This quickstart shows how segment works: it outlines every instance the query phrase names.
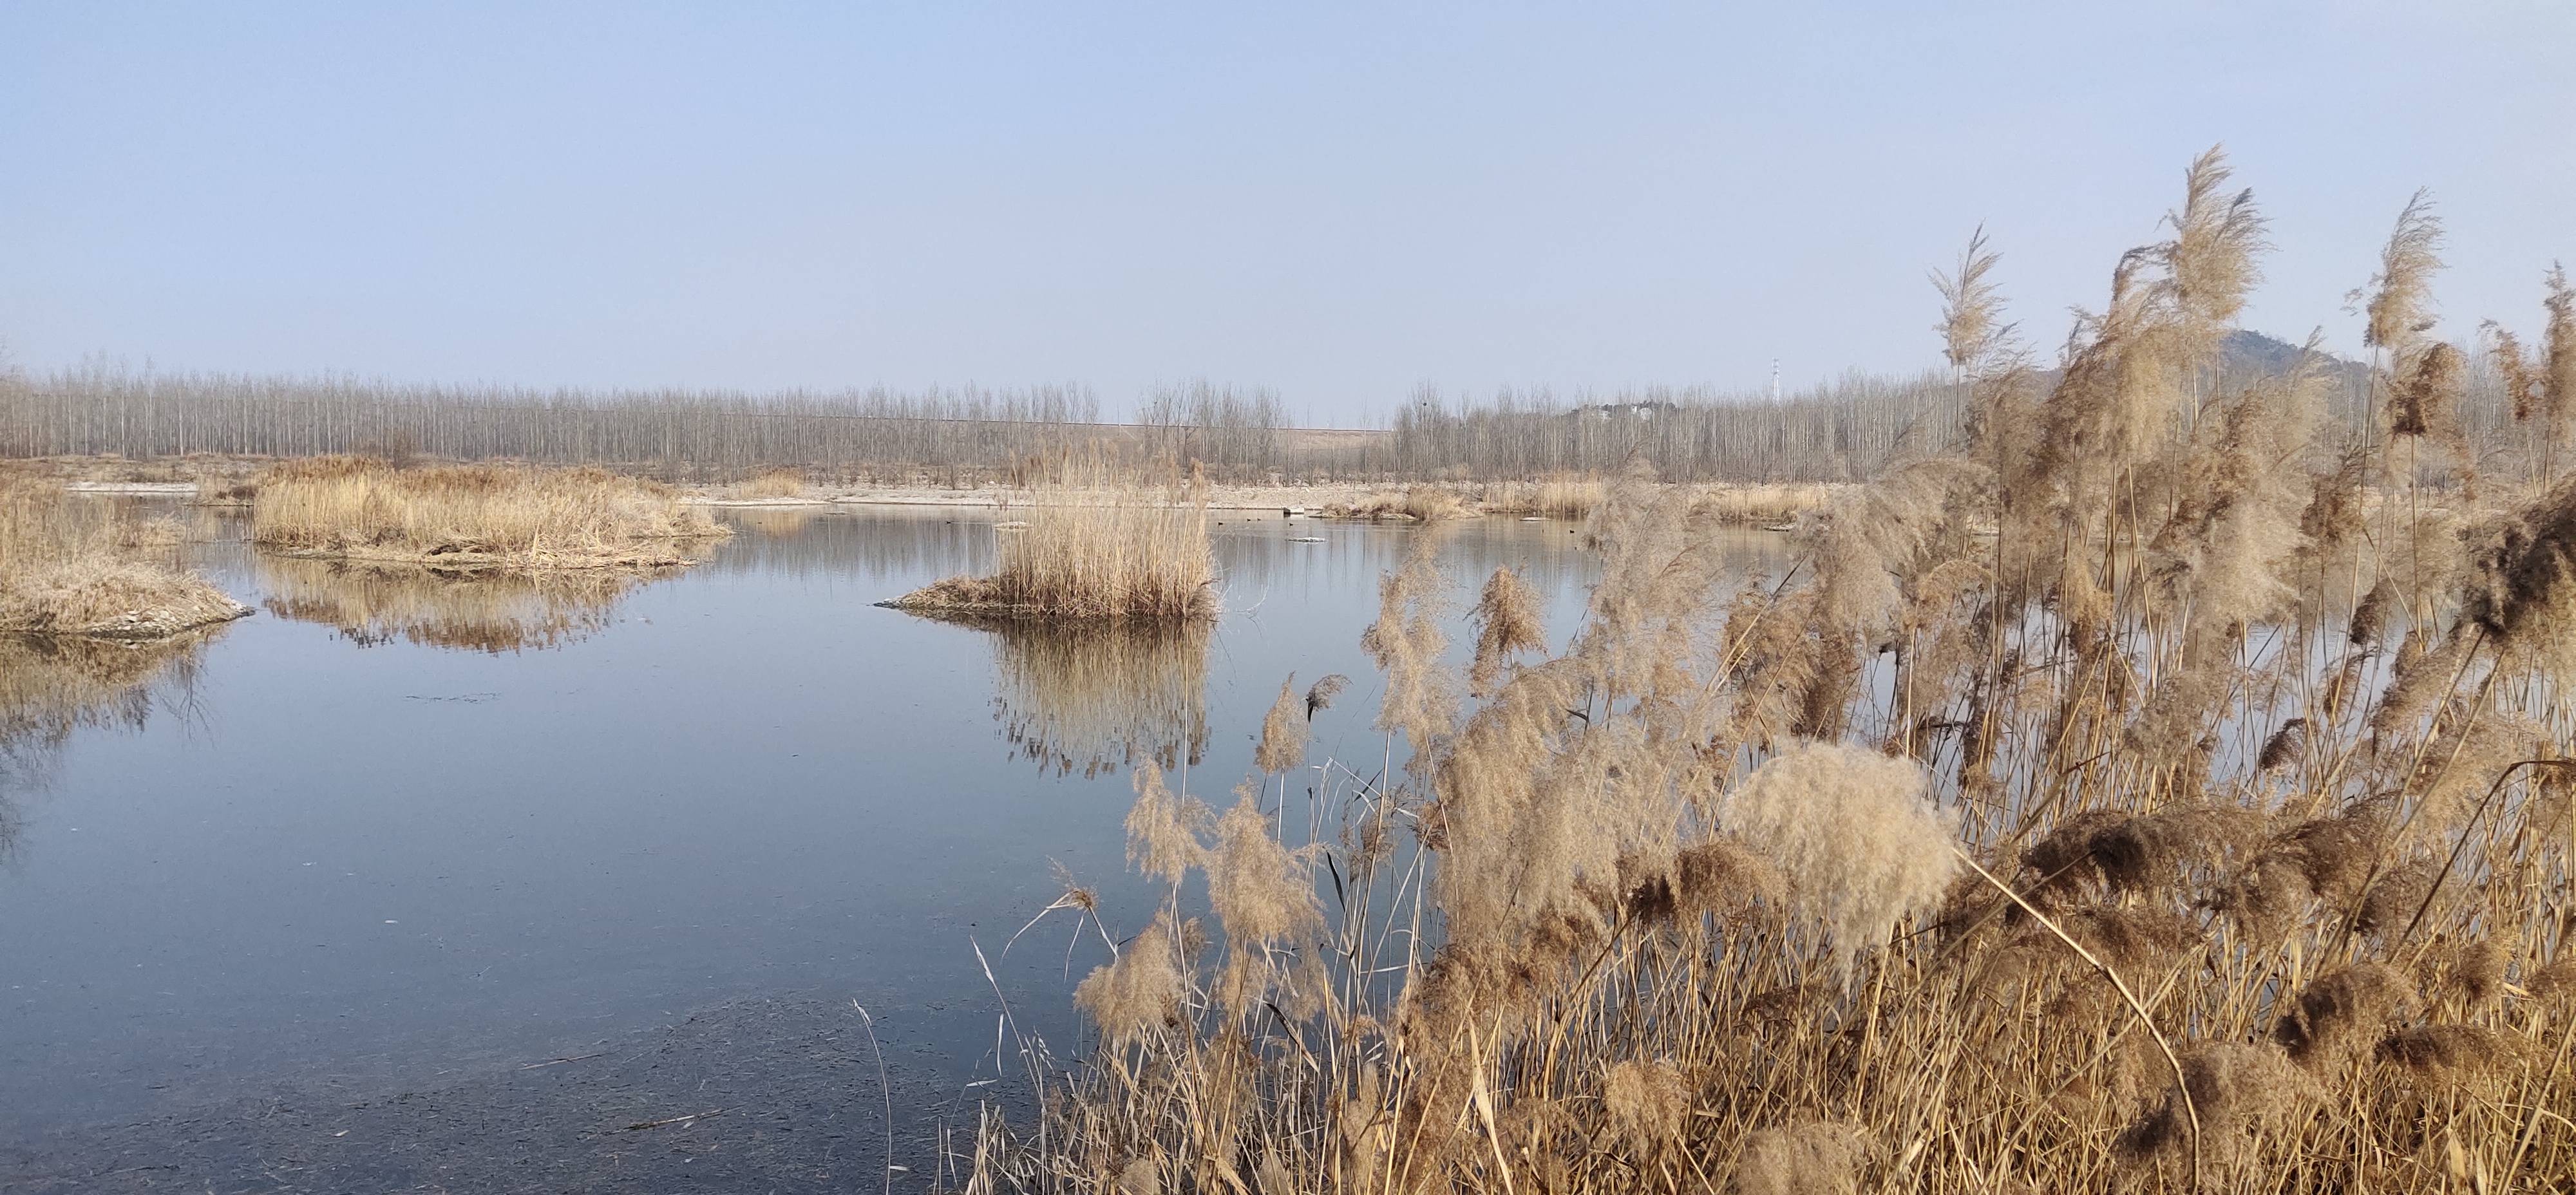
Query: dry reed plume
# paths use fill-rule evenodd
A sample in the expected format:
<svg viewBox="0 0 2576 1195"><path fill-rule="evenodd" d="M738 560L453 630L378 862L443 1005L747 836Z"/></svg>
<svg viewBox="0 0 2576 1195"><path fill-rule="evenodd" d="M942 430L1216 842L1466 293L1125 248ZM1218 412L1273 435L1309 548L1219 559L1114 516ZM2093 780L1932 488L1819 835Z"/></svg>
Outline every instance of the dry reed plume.
<svg viewBox="0 0 2576 1195"><path fill-rule="evenodd" d="M243 615L249 611L179 563L180 532L169 520L133 521L109 503L69 497L58 484L20 476L0 476L0 634L64 635L126 640L152 640Z"/></svg>
<svg viewBox="0 0 2576 1195"><path fill-rule="evenodd" d="M1913 459L1804 522L1795 569L1743 583L1721 558L1720 513L1636 470L1615 480L1590 525L1603 568L1577 632L1553 655L1506 572L1465 620L1478 642L1463 676L1442 661L1455 610L1425 541L1388 579L1363 644L1384 672L1384 760L1308 762L1292 683L1270 715L1262 763L1313 769L1306 798L1250 777L1224 814L1148 775L1127 821L1132 859L1165 893L1078 996L1102 1036L1070 1071L1021 1040L1037 1123L987 1113L942 1180L966 1191L1636 1192L2560 1190L2576 1172L2575 777L2563 693L2576 665L2576 480L2440 525L2415 498L2411 454L2440 427L2443 364L2423 332L2439 230L2419 198L2392 240L2367 317L2410 406L2364 445L2325 430L2311 374L2223 384L2212 357L2260 267L2264 222L2215 151L2192 164L2168 239L2127 254L2044 388L1998 310L1982 238L1945 283L1944 355L1976 397L1976 437L1959 456ZM1203 878L1210 925L1184 900Z"/></svg>
<svg viewBox="0 0 2576 1195"><path fill-rule="evenodd" d="M999 529L998 565L991 576L946 578L887 604L906 610L1011 618L1176 620L1208 617L1217 610L1217 586L1204 495L1195 486L1150 489L1125 480L1103 460L1068 463L1035 489L1024 504L1008 509L1026 522L1025 527Z"/></svg>
<svg viewBox="0 0 2576 1195"><path fill-rule="evenodd" d="M252 538L265 550L302 556L434 564L444 568L559 568L663 566L690 563L692 549L727 533L701 510L684 505L671 487L590 468L557 469L496 465L400 468L373 458L325 457L280 464L261 476L252 506Z"/></svg>

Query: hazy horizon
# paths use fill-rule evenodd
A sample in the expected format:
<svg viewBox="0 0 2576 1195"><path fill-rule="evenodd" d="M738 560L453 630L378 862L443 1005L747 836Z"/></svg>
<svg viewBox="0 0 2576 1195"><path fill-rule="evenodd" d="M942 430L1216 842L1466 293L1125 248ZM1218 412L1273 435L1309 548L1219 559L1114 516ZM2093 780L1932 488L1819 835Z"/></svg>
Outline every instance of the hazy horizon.
<svg viewBox="0 0 2576 1195"><path fill-rule="evenodd" d="M1934 365L1936 299L1926 281L1982 222L2005 258L1998 274L2030 339L2053 347L2073 305L2098 306L2118 252L2153 238L2193 153L2221 141L2273 221L2273 253L2244 325L2355 353L2359 321L2343 309L2410 192L2431 187L2451 238L2435 299L2454 338L2488 318L2534 328L2545 267L2576 255L2575 8L2499 1L2423 17L2400 5L2131 5L2115 18L2022 4L1931 15L1879 5L1744 10L1310 7L1264 13L1133 7L1098 13L1016 6L666 11L478 5L355 13L324 5L47 7L0 15L0 346L36 372L103 355L140 367L577 387L859 388L1087 383L1117 415L1153 383L1198 378L1275 388L1303 423L1347 426L1383 419L1412 388L1767 386L1774 358L1792 390L1854 370L1904 374Z"/></svg>

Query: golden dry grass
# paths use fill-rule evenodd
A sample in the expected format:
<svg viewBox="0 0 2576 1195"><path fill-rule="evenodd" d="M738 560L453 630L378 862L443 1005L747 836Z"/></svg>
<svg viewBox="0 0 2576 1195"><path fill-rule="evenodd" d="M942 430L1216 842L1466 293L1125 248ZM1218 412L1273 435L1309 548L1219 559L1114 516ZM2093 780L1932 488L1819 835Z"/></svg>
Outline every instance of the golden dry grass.
<svg viewBox="0 0 2576 1195"><path fill-rule="evenodd" d="M1826 509L1837 492L1850 487L1816 483L1742 483L1697 487L1701 507L1721 522L1742 525L1775 526L1790 524L1805 515Z"/></svg>
<svg viewBox="0 0 2576 1195"><path fill-rule="evenodd" d="M766 472L752 478L740 487L740 496L756 499L782 499L801 498L807 495L807 482L800 470L780 469Z"/></svg>
<svg viewBox="0 0 2576 1195"><path fill-rule="evenodd" d="M247 610L178 562L181 532L167 519L137 520L124 515L115 503L69 496L53 481L13 475L0 478L0 634L66 635L129 640L155 639L240 616Z"/></svg>
<svg viewBox="0 0 2576 1195"><path fill-rule="evenodd" d="M437 564L446 568L486 567L555 568L689 564L694 549L728 533L703 511L683 504L676 490L664 485L590 468L559 469L492 465L400 468L370 458L334 457L284 463L261 475L252 508L253 538L265 550L308 556Z"/></svg>
<svg viewBox="0 0 2576 1195"><path fill-rule="evenodd" d="M1423 484L1369 494L1349 502L1338 502L1325 505L1318 512L1320 517L1377 520L1401 519L1425 523L1472 517L1477 513L1457 492L1435 485Z"/></svg>
<svg viewBox="0 0 2576 1195"><path fill-rule="evenodd" d="M1075 991L1098 1036L1069 1070L1021 1039L1037 1123L986 1109L951 1178L964 1191L1458 1192L2550 1191L2576 1171L2576 772L2565 693L2576 672L2576 481L2428 528L2417 502L2364 510L2307 378L2206 390L2205 363L2254 276L2263 225L2214 154L2195 163L2171 240L2129 258L2106 313L2082 329L2063 376L2042 392L1965 279L1952 279L1950 345L1979 405L1979 436L1963 456L1913 461L1806 519L1788 577L1730 582L1719 512L1693 494L1623 477L1592 521L1603 564L1582 628L1559 655L1514 632L1527 598L1498 578L1477 608L1474 676L1445 662L1456 619L1430 536L1388 581L1364 645L1384 672L1384 754L1322 764L1313 798L1265 807L1255 775L1226 814L1146 773L1127 821L1131 861L1163 895L1135 909L1057 901L1119 943ZM2418 302L2422 276L2402 277L2374 313Z"/></svg>
<svg viewBox="0 0 2576 1195"><path fill-rule="evenodd" d="M950 577L888 603L900 609L1009 618L1182 620L1209 617L1217 610L1216 576L1203 495L1180 487L1151 489L1118 478L1102 464L1070 467L1059 479L1035 487L1024 504L1007 510L1026 526L998 528L997 568L989 577Z"/></svg>
<svg viewBox="0 0 2576 1195"><path fill-rule="evenodd" d="M1568 520L1587 519L1606 500L1607 484L1598 478L1558 476L1531 482L1504 482L1487 487L1482 506L1486 513L1519 515Z"/></svg>

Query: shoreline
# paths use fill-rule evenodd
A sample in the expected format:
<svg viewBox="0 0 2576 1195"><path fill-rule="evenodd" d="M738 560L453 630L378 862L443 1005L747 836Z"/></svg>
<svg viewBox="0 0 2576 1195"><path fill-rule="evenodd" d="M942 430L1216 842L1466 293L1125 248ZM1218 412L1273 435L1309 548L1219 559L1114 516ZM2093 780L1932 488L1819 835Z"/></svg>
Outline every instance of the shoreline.
<svg viewBox="0 0 2576 1195"><path fill-rule="evenodd" d="M1371 521L1368 515L1327 516L1327 507L1360 509L1410 490L1437 490L1457 499L1464 515L1553 515L1533 505L1537 490L1554 485L1606 487L1606 480L1499 479L1471 481L1204 482L1208 509ZM81 457L30 458L15 464L60 481L67 492L95 496L179 499L200 506L243 506L259 472L284 460L204 456L142 461ZM734 482L677 484L682 505L712 509L812 511L859 505L1002 510L1025 502L1026 491L1003 483L961 485L811 482L802 496L750 493L756 478ZM1820 508L1853 483L1693 481L1666 483L1692 490L1722 507L1727 521L1771 524ZM1410 516L1388 512L1375 521L1415 522ZM645 474L610 469L631 477Z"/></svg>

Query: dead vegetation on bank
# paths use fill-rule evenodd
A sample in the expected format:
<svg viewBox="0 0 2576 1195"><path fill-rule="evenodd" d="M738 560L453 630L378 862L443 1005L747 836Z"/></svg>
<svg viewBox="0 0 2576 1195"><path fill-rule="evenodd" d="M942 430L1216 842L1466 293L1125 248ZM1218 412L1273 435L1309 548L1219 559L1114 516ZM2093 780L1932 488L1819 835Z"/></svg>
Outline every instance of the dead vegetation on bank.
<svg viewBox="0 0 2576 1195"><path fill-rule="evenodd" d="M703 545L728 533L702 510L684 505L673 487L597 469L483 465L403 468L374 457L326 457L282 463L261 474L252 506L252 538L263 550L303 556L436 565L444 569L651 567L692 563Z"/></svg>
<svg viewBox="0 0 2576 1195"><path fill-rule="evenodd" d="M1195 486L1145 487L1094 461L1069 465L1030 491L1024 504L1005 508L1025 526L998 528L997 566L991 575L949 577L886 604L916 612L986 617L1076 620L1182 620L1212 617L1217 607L1216 575L1204 492Z"/></svg>
<svg viewBox="0 0 2576 1195"><path fill-rule="evenodd" d="M1462 489L1426 484L1368 494L1352 500L1323 504L1315 513L1328 518L1434 523L1483 515L1505 515L1574 521L1589 519L1606 500L1610 484L1603 479L1576 475L1560 475L1536 481L1488 483L1475 488L1474 498ZM1828 508L1834 495L1848 486L1786 483L1704 483L1678 487L1692 495L1693 502L1722 523L1779 528Z"/></svg>
<svg viewBox="0 0 2576 1195"><path fill-rule="evenodd" d="M1375 521L1399 520L1426 523L1473 517L1479 512L1456 492L1439 486L1421 485L1367 494L1350 501L1324 504L1317 512L1321 517Z"/></svg>
<svg viewBox="0 0 2576 1195"><path fill-rule="evenodd" d="M1962 454L1911 461L1807 523L1796 568L1729 591L1717 512L1641 476L1622 481L1593 522L1605 559L1582 629L1551 653L1521 588L1498 577L1459 627L1426 534L1361 642L1382 671L1386 759L1305 761L1313 703L1282 696L1248 779L1219 810L1145 769L1126 823L1132 864L1166 891L1156 908L1110 909L1078 889L1052 908L1115 944L1074 994L1099 1037L1070 1072L1018 1036L1040 1123L986 1111L944 1178L966 1192L1846 1192L2555 1190L2576 1167L2576 782L2563 692L2576 670L2576 479L2489 479L2486 514L2438 520L2412 491L2461 482L2414 467L2443 444L2442 367L2419 329L2436 231L2411 207L2374 290L2382 423L2367 439L2320 433L2317 390L2302 375L2220 388L2206 367L2258 270L2265 224L2214 152L2194 164L2168 239L2128 255L2045 391L2008 334L1980 245L1946 281L1949 362L1975 390L1975 437ZM2565 419L2576 372L2546 382L2533 418ZM2576 321L2553 319L2549 345L2576 361ZM1477 645L1462 672L1443 653L1460 631Z"/></svg>
<svg viewBox="0 0 2576 1195"><path fill-rule="evenodd" d="M1485 513L1514 515L1577 521L1589 518L1601 505L1607 494L1607 484L1597 478L1572 475L1560 475L1535 481L1491 483L1485 486L1479 505Z"/></svg>
<svg viewBox="0 0 2576 1195"><path fill-rule="evenodd" d="M0 634L78 636L122 640L154 640L246 614L245 608L181 563L182 530L174 520L134 520L112 501L66 495L58 484L13 474L0 477Z"/></svg>

